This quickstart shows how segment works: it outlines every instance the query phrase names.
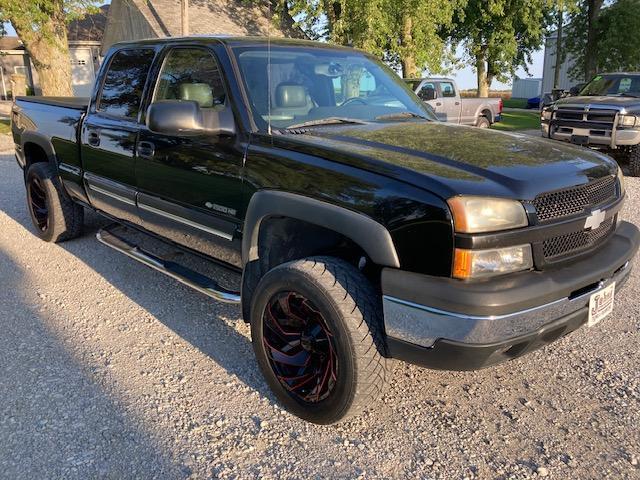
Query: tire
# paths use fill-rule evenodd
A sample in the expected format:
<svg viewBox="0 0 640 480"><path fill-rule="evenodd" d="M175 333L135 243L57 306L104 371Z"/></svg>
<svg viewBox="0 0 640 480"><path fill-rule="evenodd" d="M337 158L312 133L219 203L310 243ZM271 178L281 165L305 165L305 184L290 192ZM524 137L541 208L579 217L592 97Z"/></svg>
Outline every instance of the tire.
<svg viewBox="0 0 640 480"><path fill-rule="evenodd" d="M629 172L630 176L635 177L640 176L640 145L636 145L629 148L628 152Z"/></svg>
<svg viewBox="0 0 640 480"><path fill-rule="evenodd" d="M486 118L486 117L482 116L478 118L476 125L477 128L489 128L491 125L490 121Z"/></svg>
<svg viewBox="0 0 640 480"><path fill-rule="evenodd" d="M25 179L28 209L38 237L45 241L57 243L75 238L82 234L84 217L84 208L73 202L63 190L59 180L53 168L47 163L35 163L28 168Z"/></svg>
<svg viewBox="0 0 640 480"><path fill-rule="evenodd" d="M251 326L252 342L259 366L268 384L278 399L288 411L307 421L318 424L332 424L357 414L373 404L384 391L390 374L390 361L384 355L383 329L381 299L364 275L345 261L330 257L312 257L287 263L271 270L262 278L257 287L251 308Z"/></svg>

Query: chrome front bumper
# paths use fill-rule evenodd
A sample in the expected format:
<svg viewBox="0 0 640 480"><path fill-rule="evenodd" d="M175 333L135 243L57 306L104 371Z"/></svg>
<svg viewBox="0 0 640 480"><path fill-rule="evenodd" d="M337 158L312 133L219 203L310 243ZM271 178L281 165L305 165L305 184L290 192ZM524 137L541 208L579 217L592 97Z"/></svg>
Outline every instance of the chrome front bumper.
<svg viewBox="0 0 640 480"><path fill-rule="evenodd" d="M584 322L587 318L590 296L616 282L616 294L626 281L631 270L628 260L611 277L599 282L590 289L582 290L575 296L562 298L552 302L528 309L500 315L471 315L442 310L386 295L383 296L384 319L387 336L422 347L431 347L440 339L467 344L491 344L522 336L541 329L545 326L558 320L584 311Z"/></svg>

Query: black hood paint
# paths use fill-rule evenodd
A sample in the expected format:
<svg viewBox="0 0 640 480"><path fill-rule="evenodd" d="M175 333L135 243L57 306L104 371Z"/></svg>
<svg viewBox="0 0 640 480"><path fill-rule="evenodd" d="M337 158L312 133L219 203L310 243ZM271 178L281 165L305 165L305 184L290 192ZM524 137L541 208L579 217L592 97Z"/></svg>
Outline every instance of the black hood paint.
<svg viewBox="0 0 640 480"><path fill-rule="evenodd" d="M617 174L617 164L607 156L591 150L524 134L502 132L435 122L404 122L400 123L311 129L303 133L284 135L288 139L314 153L329 159L379 173L434 192L445 198L458 194L499 196L524 200L531 200L541 193L583 184L604 176Z"/></svg>
<svg viewBox="0 0 640 480"><path fill-rule="evenodd" d="M555 105L560 106L577 105L575 106L594 105L604 108L609 107L617 109L621 109L623 108L628 111L636 112L640 111L640 98L621 96L576 96L563 98L555 102Z"/></svg>

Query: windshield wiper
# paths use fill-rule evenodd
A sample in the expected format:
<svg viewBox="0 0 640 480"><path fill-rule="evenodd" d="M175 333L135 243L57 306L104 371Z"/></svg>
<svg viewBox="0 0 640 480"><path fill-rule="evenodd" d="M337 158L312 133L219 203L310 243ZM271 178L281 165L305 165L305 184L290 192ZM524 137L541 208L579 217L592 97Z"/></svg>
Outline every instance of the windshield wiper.
<svg viewBox="0 0 640 480"><path fill-rule="evenodd" d="M367 122L357 119L342 117L329 117L315 120L311 120L297 124L291 125L284 129L287 130L307 127L316 126L328 125L343 124L356 124L363 125L367 124Z"/></svg>
<svg viewBox="0 0 640 480"><path fill-rule="evenodd" d="M413 118L417 118L425 120L431 120L424 116L408 111L403 111L405 112L392 113L380 115L374 118L377 121L389 120L400 119Z"/></svg>

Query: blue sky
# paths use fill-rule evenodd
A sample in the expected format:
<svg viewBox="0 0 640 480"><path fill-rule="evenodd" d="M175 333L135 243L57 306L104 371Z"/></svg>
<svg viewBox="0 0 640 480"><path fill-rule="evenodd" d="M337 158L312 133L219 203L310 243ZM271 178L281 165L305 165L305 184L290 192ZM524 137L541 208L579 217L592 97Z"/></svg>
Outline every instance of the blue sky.
<svg viewBox="0 0 640 480"><path fill-rule="evenodd" d="M466 67L463 69L459 70L452 74L450 76L456 80L456 82L461 89L471 89L477 87L475 71L470 67ZM539 51L534 53L532 57L532 62L529 66L529 70L533 77L542 78L543 68L544 50ZM511 85L510 83L505 84L500 82L494 81L492 85L492 89L500 90L505 89L509 89ZM4 24L8 35L15 35L15 32L10 24ZM525 69L520 69L515 73L522 78L526 77ZM103 2L107 4L111 2Z"/></svg>

